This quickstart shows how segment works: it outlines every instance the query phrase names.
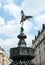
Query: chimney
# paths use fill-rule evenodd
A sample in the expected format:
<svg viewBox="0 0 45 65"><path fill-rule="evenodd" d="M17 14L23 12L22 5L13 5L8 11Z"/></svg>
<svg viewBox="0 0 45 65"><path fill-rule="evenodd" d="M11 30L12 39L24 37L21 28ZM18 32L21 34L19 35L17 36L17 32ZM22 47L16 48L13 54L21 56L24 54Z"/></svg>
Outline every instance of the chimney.
<svg viewBox="0 0 45 65"><path fill-rule="evenodd" d="M32 43L34 43L34 40L32 40Z"/></svg>
<svg viewBox="0 0 45 65"><path fill-rule="evenodd" d="M45 30L45 24L43 24L42 30Z"/></svg>
<svg viewBox="0 0 45 65"><path fill-rule="evenodd" d="M38 31L38 37L40 35L40 31Z"/></svg>
<svg viewBox="0 0 45 65"><path fill-rule="evenodd" d="M35 35L35 39L36 41L36 37Z"/></svg>

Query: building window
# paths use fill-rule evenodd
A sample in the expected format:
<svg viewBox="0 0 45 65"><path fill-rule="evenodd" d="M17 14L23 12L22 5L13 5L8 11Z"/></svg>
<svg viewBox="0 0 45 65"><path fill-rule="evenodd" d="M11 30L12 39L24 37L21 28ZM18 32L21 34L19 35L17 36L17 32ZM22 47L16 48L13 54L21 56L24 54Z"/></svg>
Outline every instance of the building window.
<svg viewBox="0 0 45 65"><path fill-rule="evenodd" d="M44 59L45 57L45 47L44 49Z"/></svg>
<svg viewBox="0 0 45 65"><path fill-rule="evenodd" d="M44 43L45 45L45 42Z"/></svg>
<svg viewBox="0 0 45 65"><path fill-rule="evenodd" d="M0 64L1 62L1 57L0 59Z"/></svg>
<svg viewBox="0 0 45 65"><path fill-rule="evenodd" d="M4 59L2 59L2 65L6 65L4 63Z"/></svg>
<svg viewBox="0 0 45 65"><path fill-rule="evenodd" d="M36 65L37 65L37 54L36 56Z"/></svg>
<svg viewBox="0 0 45 65"><path fill-rule="evenodd" d="M36 48L36 43L35 46Z"/></svg>
<svg viewBox="0 0 45 65"><path fill-rule="evenodd" d="M43 34L43 38L45 38L45 34Z"/></svg>
<svg viewBox="0 0 45 65"><path fill-rule="evenodd" d="M40 45L39 48L40 50ZM39 53L40 55L40 52Z"/></svg>
<svg viewBox="0 0 45 65"><path fill-rule="evenodd" d="M41 65L41 52L39 50L39 54L40 64Z"/></svg>
<svg viewBox="0 0 45 65"><path fill-rule="evenodd" d="M38 44L40 41L41 40L38 40Z"/></svg>
<svg viewBox="0 0 45 65"><path fill-rule="evenodd" d="M3 63L2 61L2 65L6 65Z"/></svg>
<svg viewBox="0 0 45 65"><path fill-rule="evenodd" d="M1 60L4 61L4 60L5 59Z"/></svg>

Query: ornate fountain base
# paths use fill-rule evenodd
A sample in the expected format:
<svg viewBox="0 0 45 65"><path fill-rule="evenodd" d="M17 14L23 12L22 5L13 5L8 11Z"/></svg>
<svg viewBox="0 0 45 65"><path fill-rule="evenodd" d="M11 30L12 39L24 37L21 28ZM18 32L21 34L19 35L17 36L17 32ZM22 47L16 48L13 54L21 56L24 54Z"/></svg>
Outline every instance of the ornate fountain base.
<svg viewBox="0 0 45 65"><path fill-rule="evenodd" d="M26 44L25 40L27 36L23 33L24 30L22 26L21 28L21 32L18 36L19 40L18 45L18 47L12 48L10 50L10 58L13 60L11 64L9 65L33 65L35 64L31 61L35 56L34 50L35 52L35 50L31 48L26 46Z"/></svg>

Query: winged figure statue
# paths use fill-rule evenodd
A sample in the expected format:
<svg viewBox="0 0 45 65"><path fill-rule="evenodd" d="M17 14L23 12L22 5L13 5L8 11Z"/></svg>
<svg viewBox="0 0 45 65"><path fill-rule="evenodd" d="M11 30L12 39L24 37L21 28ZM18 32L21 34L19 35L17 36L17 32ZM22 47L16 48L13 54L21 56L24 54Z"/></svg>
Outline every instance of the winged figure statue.
<svg viewBox="0 0 45 65"><path fill-rule="evenodd" d="M22 9L21 14L21 19L20 24L21 22L23 26L23 22L28 19L31 18L33 18L33 16L26 16L23 11Z"/></svg>

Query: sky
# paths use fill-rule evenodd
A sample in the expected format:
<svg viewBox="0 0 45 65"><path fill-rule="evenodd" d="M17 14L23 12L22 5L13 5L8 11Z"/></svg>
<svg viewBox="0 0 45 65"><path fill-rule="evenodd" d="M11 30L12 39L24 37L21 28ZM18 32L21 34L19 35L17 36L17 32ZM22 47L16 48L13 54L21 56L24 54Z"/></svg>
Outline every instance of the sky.
<svg viewBox="0 0 45 65"><path fill-rule="evenodd" d="M0 0L0 46L5 50L7 54L10 54L10 48L19 46L17 45L19 40L17 37L19 35L20 31L21 24L19 24L21 19L21 10L23 10L25 14L25 15L29 15L33 16L33 18L25 21L23 26L24 28L24 32L27 36L26 42L27 44L27 46L31 47L32 43L32 40L36 37L34 36L38 34L38 30L41 30L42 28L42 24L45 24L45 0Z"/></svg>

